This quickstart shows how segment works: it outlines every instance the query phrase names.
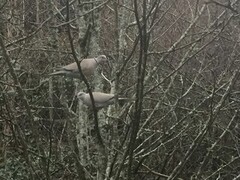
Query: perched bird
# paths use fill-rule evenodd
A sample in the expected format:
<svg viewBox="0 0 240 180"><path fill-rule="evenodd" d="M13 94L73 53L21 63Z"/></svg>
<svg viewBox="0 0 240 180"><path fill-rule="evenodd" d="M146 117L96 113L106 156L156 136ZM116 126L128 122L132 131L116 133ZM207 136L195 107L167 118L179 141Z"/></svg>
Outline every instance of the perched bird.
<svg viewBox="0 0 240 180"><path fill-rule="evenodd" d="M94 75L94 73L98 65L107 62L107 59L105 55L101 55L96 58L92 58L84 59L78 62L80 62L81 69L83 73L86 77L90 77L90 76ZM64 75L68 77L76 78L81 79L77 64L76 62L69 64L60 68L57 69L59 70L55 72L50 74L51 76L58 75Z"/></svg>
<svg viewBox="0 0 240 180"><path fill-rule="evenodd" d="M114 99L115 95L114 94L110 94L99 92L92 92L96 108L101 108L106 107L112 104L114 104ZM92 107L92 103L89 93L79 92L77 95L77 97L81 100L83 104L89 107ZM125 100L128 98L118 98L118 100Z"/></svg>

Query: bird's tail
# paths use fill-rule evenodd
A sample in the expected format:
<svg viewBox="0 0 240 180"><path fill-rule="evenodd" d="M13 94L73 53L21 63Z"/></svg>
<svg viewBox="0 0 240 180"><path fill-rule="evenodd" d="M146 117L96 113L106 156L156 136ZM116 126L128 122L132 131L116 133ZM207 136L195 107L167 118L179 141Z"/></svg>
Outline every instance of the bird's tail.
<svg viewBox="0 0 240 180"><path fill-rule="evenodd" d="M57 71L49 74L51 76L60 75L64 75L66 73L62 71Z"/></svg>

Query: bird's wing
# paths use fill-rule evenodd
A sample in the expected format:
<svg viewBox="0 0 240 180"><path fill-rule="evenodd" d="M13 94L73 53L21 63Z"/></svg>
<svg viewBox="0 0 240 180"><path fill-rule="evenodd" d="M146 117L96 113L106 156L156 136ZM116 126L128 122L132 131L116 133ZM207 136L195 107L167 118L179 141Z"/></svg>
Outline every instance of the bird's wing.
<svg viewBox="0 0 240 180"><path fill-rule="evenodd" d="M77 71L78 69L76 62L75 62L73 63L72 63L62 67L63 70L71 72L73 71Z"/></svg>
<svg viewBox="0 0 240 180"><path fill-rule="evenodd" d="M96 105L98 104L102 106L108 105L113 103L114 101L114 94L108 94L99 92L95 92L93 93L94 97L94 100Z"/></svg>

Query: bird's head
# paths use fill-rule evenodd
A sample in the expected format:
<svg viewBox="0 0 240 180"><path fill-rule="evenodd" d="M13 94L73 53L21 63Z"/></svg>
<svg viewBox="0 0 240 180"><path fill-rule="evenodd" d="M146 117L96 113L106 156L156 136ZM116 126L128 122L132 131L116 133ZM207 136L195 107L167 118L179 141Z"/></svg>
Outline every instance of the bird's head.
<svg viewBox="0 0 240 180"><path fill-rule="evenodd" d="M108 60L106 56L107 55L99 55L96 60L98 61L96 62L103 63L108 61Z"/></svg>
<svg viewBox="0 0 240 180"><path fill-rule="evenodd" d="M83 99L83 98L86 93L82 92L78 92L77 95L78 100L79 99Z"/></svg>

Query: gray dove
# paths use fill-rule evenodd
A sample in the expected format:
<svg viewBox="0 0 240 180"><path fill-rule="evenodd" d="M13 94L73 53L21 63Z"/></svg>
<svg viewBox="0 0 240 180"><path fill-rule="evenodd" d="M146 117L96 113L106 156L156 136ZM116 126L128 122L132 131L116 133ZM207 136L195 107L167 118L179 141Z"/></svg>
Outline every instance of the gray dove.
<svg viewBox="0 0 240 180"><path fill-rule="evenodd" d="M92 58L84 59L78 62L80 62L81 69L83 73L86 77L90 77L90 76L94 75L94 73L98 65L107 62L107 59L105 55L101 55L96 58ZM55 72L50 74L51 76L58 75L64 75L68 77L76 78L81 79L80 74L78 70L78 67L76 62L69 64L58 69L59 70Z"/></svg>
<svg viewBox="0 0 240 180"><path fill-rule="evenodd" d="M114 94L110 94L99 92L92 92L96 108L101 108L106 107L112 104L114 104L114 99L115 95ZM89 107L92 107L92 103L89 93L79 92L77 95L77 97L81 100L83 104ZM118 98L118 100L124 100L128 98L126 98Z"/></svg>

